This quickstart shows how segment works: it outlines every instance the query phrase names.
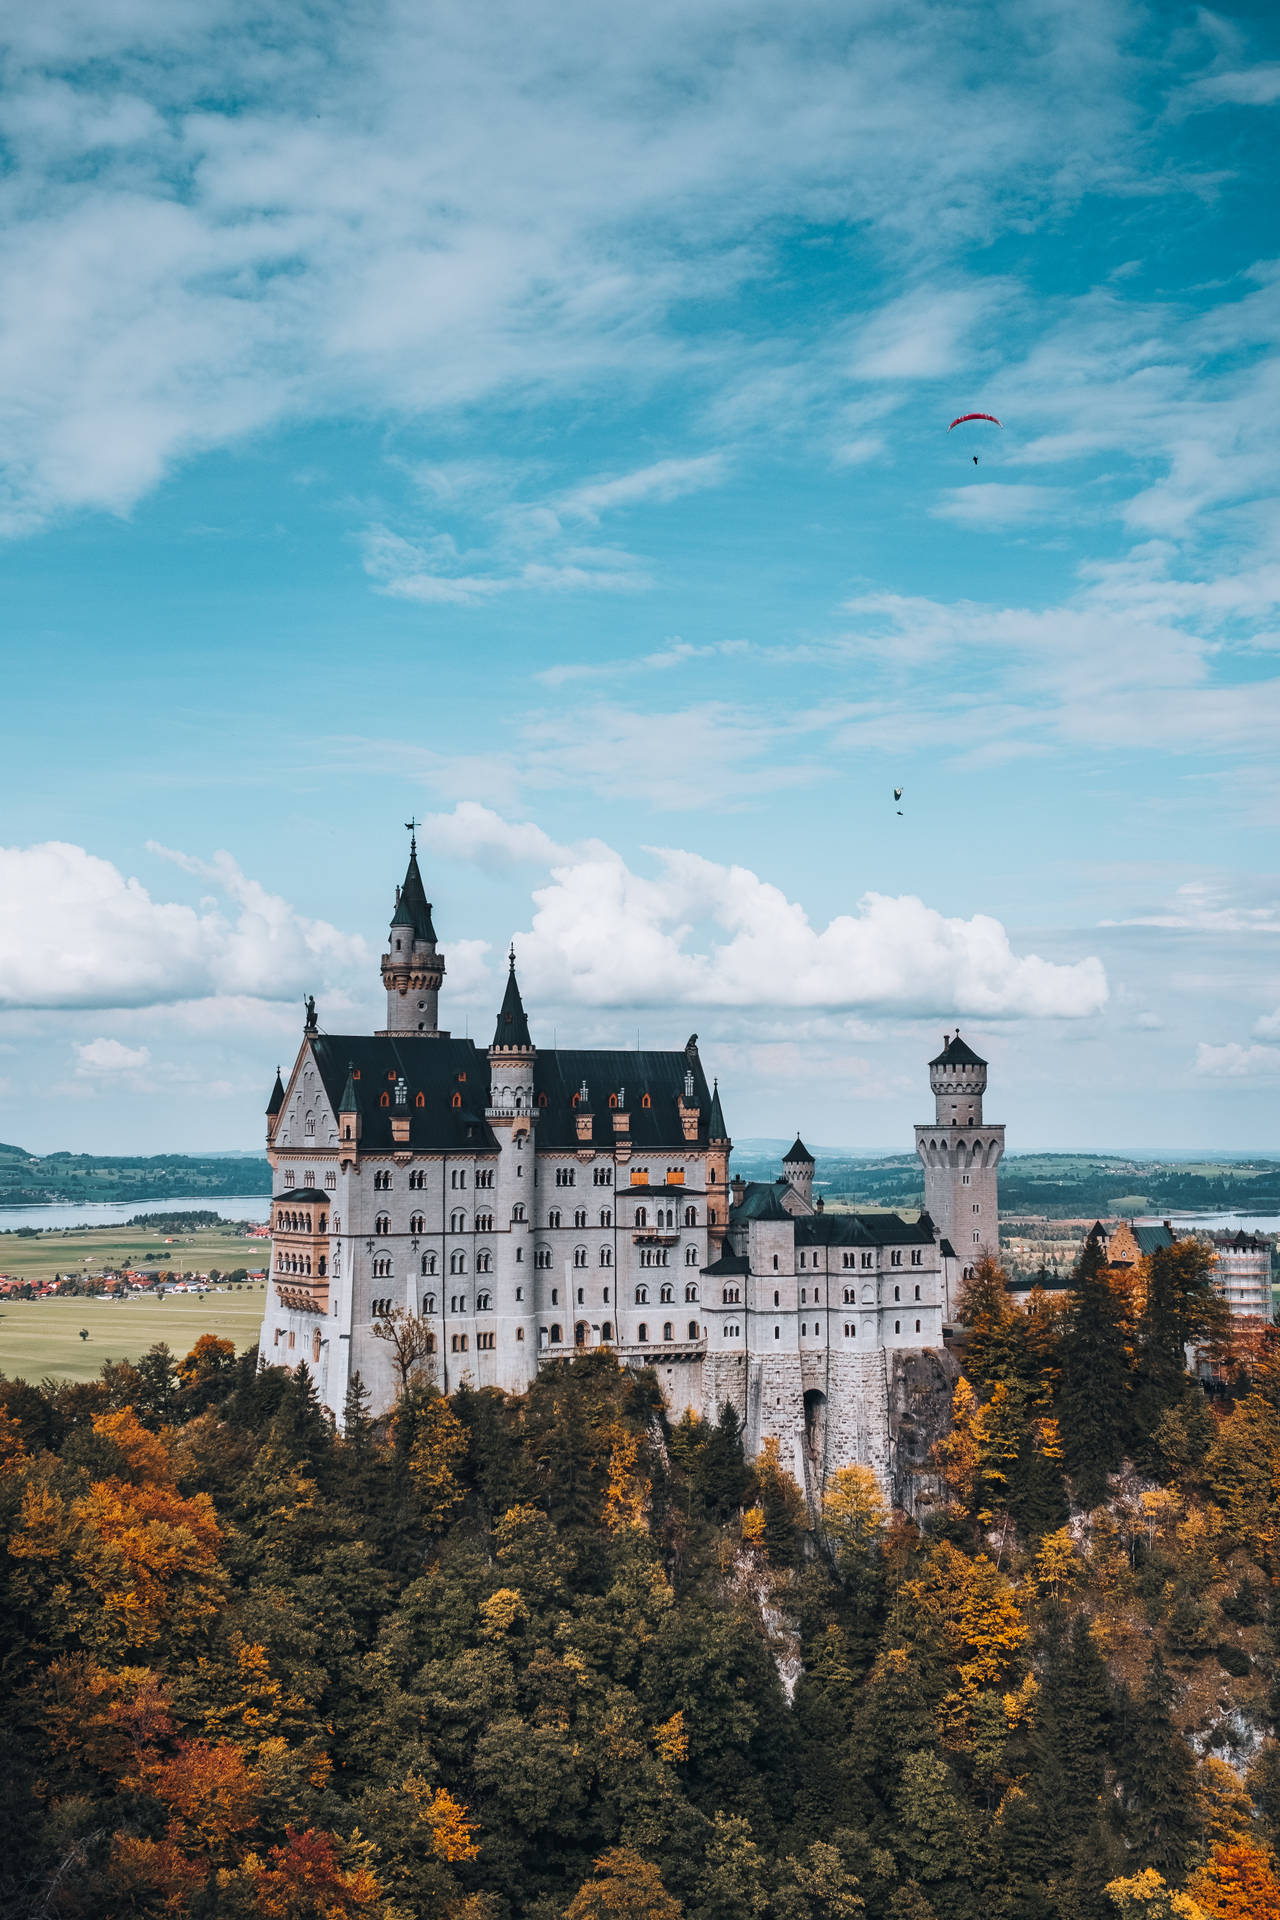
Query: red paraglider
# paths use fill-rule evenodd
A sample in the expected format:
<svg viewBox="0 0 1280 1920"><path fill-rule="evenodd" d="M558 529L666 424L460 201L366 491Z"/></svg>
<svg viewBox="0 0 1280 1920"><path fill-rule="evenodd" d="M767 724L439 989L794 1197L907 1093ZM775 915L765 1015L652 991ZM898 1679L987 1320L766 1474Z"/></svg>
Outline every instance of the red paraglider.
<svg viewBox="0 0 1280 1920"><path fill-rule="evenodd" d="M974 412L959 416L951 422L947 432L953 430L955 426L968 422L982 420L1002 427L1002 423L993 415L986 413Z"/></svg>

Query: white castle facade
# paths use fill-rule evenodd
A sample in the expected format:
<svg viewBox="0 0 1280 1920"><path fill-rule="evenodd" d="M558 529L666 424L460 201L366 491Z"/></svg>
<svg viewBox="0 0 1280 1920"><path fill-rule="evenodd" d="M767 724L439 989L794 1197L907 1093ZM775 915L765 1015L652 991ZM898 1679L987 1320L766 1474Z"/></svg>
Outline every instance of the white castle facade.
<svg viewBox="0 0 1280 1920"><path fill-rule="evenodd" d="M982 1121L986 1066L956 1034L930 1066L936 1120L916 1130L928 1207L915 1224L891 1214L826 1211L813 1197L814 1159L797 1139L776 1182L747 1184L730 1174L731 1147L717 1086L708 1086L695 1038L670 1053L535 1048L512 965L490 1048L440 1030L437 1003L445 972L413 844L380 969L387 996L386 1028L369 1037L322 1033L311 1002L300 1050L286 1085L278 1074L268 1111L267 1147L273 1175L271 1268L260 1345L264 1363L310 1367L322 1402L339 1418L352 1376L358 1371L378 1411L393 1403L398 1379L393 1346L375 1330L399 1309L426 1323L424 1370L445 1393L467 1383L521 1393L542 1366L603 1345L623 1364L654 1368L670 1410L716 1418L726 1402L737 1408L750 1455L775 1436L787 1466L814 1492L832 1469L858 1460L888 1474L893 1371L906 1357L938 1351L959 1276L997 1236L996 1177L1004 1130Z"/></svg>

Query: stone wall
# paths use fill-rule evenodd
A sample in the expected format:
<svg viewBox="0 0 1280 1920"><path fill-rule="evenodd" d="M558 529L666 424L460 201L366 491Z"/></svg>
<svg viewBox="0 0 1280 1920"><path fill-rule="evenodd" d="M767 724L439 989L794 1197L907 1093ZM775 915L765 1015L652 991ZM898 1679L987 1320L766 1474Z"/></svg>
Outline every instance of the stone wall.
<svg viewBox="0 0 1280 1920"><path fill-rule="evenodd" d="M948 1427L954 1386L961 1370L955 1357L944 1348L888 1354L887 1421L889 1448L887 1486L895 1503L914 1515L939 1501L943 1490L937 1476L926 1470L932 1448Z"/></svg>

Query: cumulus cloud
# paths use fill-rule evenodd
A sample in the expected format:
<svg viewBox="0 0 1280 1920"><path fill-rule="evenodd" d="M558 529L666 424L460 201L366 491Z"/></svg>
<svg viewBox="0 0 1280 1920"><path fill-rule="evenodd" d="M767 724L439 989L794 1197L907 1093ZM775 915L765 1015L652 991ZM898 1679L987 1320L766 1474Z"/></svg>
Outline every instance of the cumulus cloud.
<svg viewBox="0 0 1280 1920"><path fill-rule="evenodd" d="M113 1038L99 1037L85 1043L76 1043L76 1073L85 1076L117 1075L139 1072L149 1064L151 1052L145 1047L132 1048Z"/></svg>
<svg viewBox="0 0 1280 1920"><path fill-rule="evenodd" d="M1107 1000L1106 975L1096 956L1067 965L1015 954L1003 925L988 916L950 919L915 897L866 894L853 912L815 929L800 905L744 867L721 865L687 852L661 849L656 879L635 874L617 852L597 846L555 866L549 884L534 891L533 928L519 939L521 959L532 986L543 995L600 1006L682 1004L736 1007L779 1006L982 1016L1082 1017L1096 1012Z"/></svg>
<svg viewBox="0 0 1280 1920"><path fill-rule="evenodd" d="M1280 1073L1280 1047L1260 1045L1245 1046L1234 1042L1218 1045L1201 1042L1197 1049L1195 1068L1196 1074L1214 1078L1262 1078Z"/></svg>
<svg viewBox="0 0 1280 1920"><path fill-rule="evenodd" d="M133 1007L229 994L284 1000L348 977L369 962L364 943L322 921L307 918L244 874L228 854L207 862L156 848L186 869L210 881L223 896L198 907L155 900L138 879L125 876L110 862L70 843L50 842L28 848L0 848L0 891L7 908L0 925L0 1007L18 1009Z"/></svg>
<svg viewBox="0 0 1280 1920"><path fill-rule="evenodd" d="M1260 1040L1273 1040L1280 1041L1280 1007L1273 1012L1259 1017L1253 1028L1253 1035Z"/></svg>
<svg viewBox="0 0 1280 1920"><path fill-rule="evenodd" d="M531 863L546 866L568 854L534 822L509 822L494 810L476 801L462 801L449 813L428 814L421 824L423 845L457 858L502 868Z"/></svg>

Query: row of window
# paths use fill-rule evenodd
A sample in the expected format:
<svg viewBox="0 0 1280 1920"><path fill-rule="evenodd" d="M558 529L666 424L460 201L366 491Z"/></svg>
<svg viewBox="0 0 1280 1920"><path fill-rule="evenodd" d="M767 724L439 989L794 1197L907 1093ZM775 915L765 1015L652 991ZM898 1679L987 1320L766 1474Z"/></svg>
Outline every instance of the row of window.
<svg viewBox="0 0 1280 1920"><path fill-rule="evenodd" d="M325 1188L331 1190L336 1188L337 1180L336 1170L326 1170L324 1178ZM296 1177L294 1168L286 1167L284 1171L284 1181L286 1188L293 1187L296 1183ZM312 1177L309 1170L304 1184L311 1184Z"/></svg>

